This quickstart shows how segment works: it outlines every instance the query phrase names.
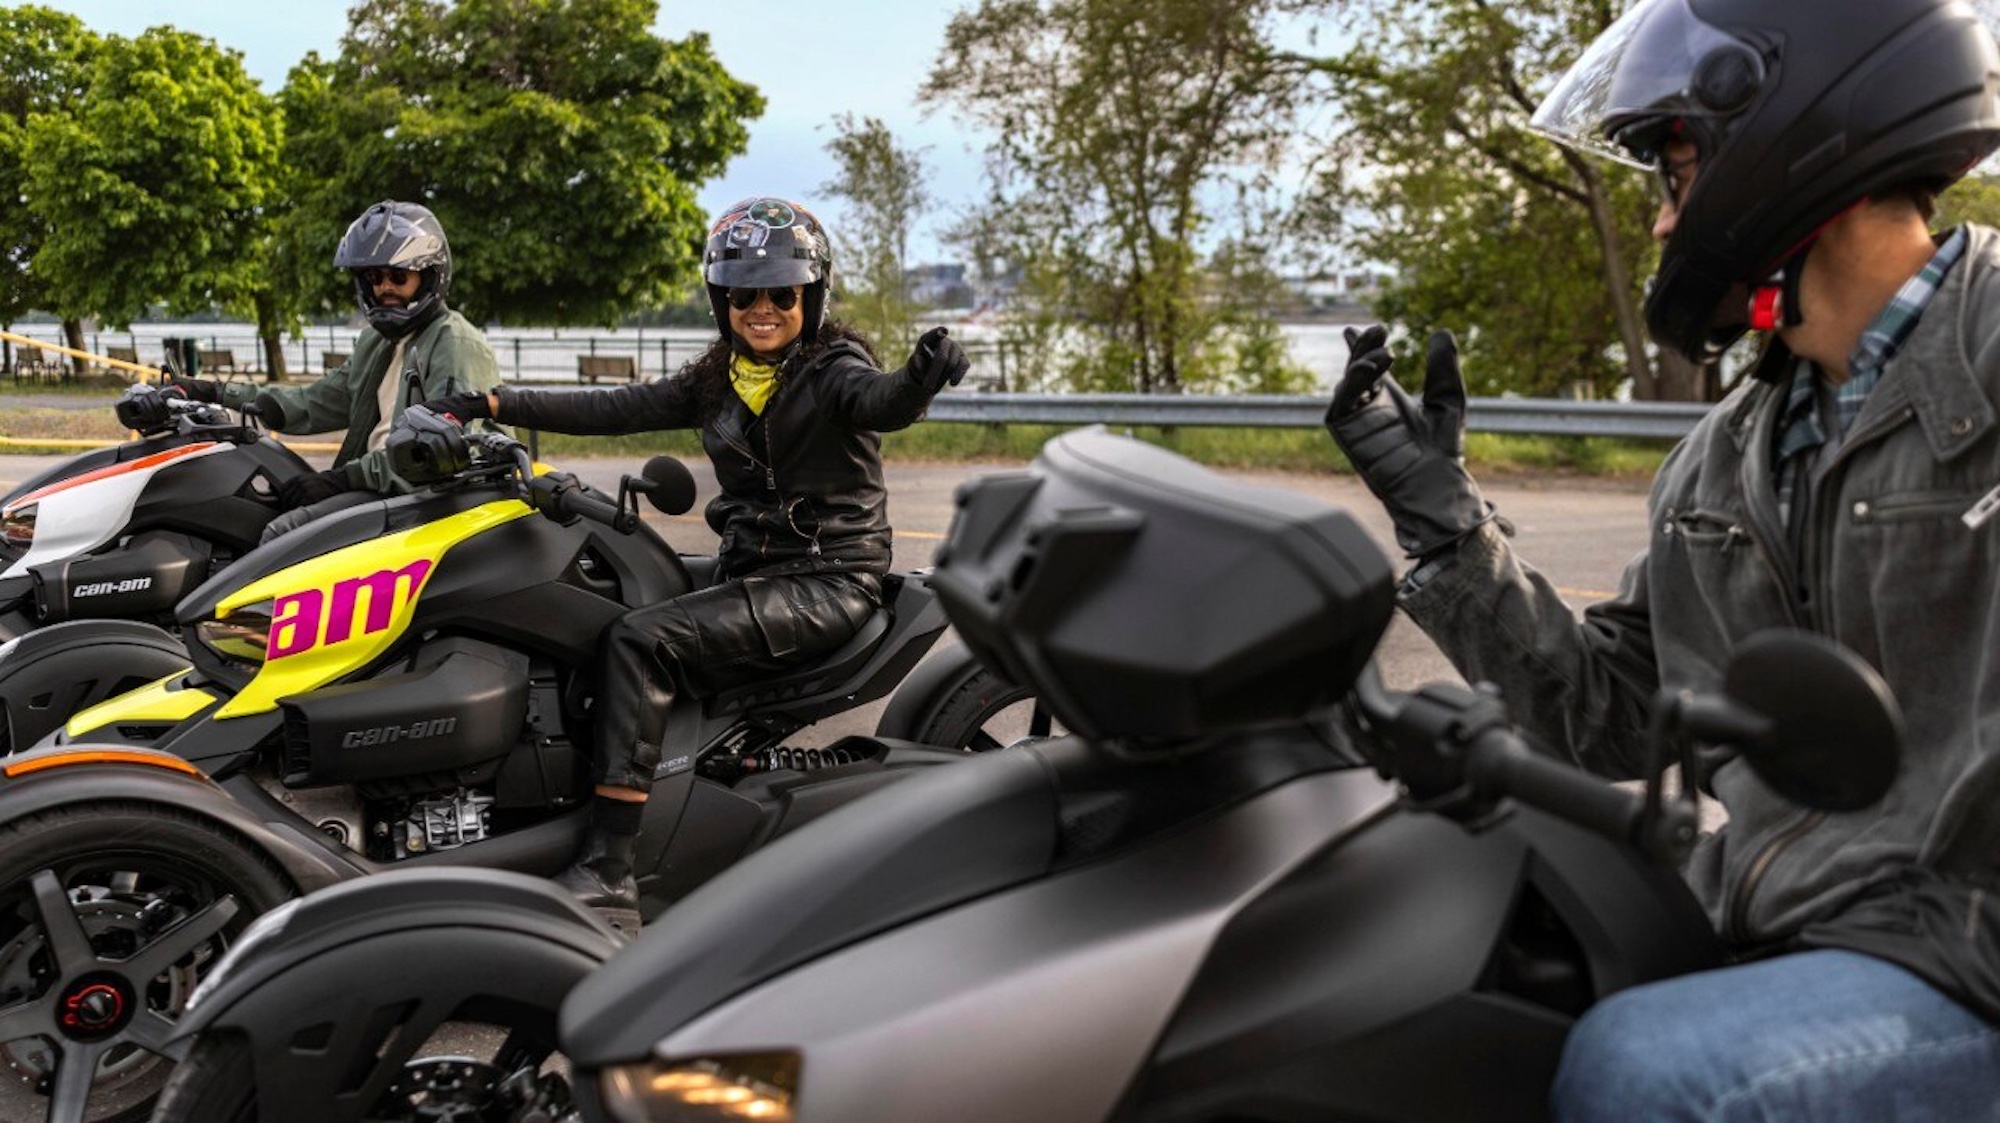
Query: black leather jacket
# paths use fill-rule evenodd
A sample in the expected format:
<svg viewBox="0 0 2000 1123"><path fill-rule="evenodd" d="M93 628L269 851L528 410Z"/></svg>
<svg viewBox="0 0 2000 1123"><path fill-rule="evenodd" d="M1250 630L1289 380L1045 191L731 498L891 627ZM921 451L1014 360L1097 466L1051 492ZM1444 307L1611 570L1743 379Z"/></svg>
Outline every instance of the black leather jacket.
<svg viewBox="0 0 2000 1123"><path fill-rule="evenodd" d="M705 510L708 523L720 537L721 577L814 572L887 572L892 545L877 433L904 428L923 417L931 395L908 370L879 371L858 338L837 336L789 364L761 416L752 414L727 386L722 364L698 359L669 379L601 391L498 389L498 420L522 427L580 435L606 435L670 429L699 429L722 491Z"/></svg>

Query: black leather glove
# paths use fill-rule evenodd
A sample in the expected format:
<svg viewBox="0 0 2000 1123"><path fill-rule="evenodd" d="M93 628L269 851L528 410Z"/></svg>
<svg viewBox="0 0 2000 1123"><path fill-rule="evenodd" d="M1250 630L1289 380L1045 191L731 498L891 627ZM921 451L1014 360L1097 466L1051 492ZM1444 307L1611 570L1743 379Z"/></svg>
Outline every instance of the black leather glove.
<svg viewBox="0 0 2000 1123"><path fill-rule="evenodd" d="M1394 524L1398 543L1411 558L1423 558L1461 539L1495 515L1463 467L1465 392L1454 336L1444 330L1430 336L1421 409L1388 373L1394 358L1385 347L1387 328L1376 324L1363 331L1346 330L1350 357L1325 417L1326 427L1374 495L1384 504Z"/></svg>
<svg viewBox="0 0 2000 1123"><path fill-rule="evenodd" d="M351 490L347 474L343 467L321 472L305 473L286 480L279 488L277 494L281 509L290 510L305 506Z"/></svg>
<svg viewBox="0 0 2000 1123"><path fill-rule="evenodd" d="M920 337L904 369L930 393L936 394L948 384L957 385L962 381L969 367L969 360L960 345L948 336L948 329L940 326L933 328Z"/></svg>
<svg viewBox="0 0 2000 1123"><path fill-rule="evenodd" d="M170 385L163 387L140 383L128 386L114 406L114 412L120 423L129 429L144 433L162 425L171 417L167 402L169 398L184 397L180 390Z"/></svg>
<svg viewBox="0 0 2000 1123"><path fill-rule="evenodd" d="M221 404L223 400L222 385L212 380L174 376L165 384L177 389L191 401L209 404Z"/></svg>
<svg viewBox="0 0 2000 1123"><path fill-rule="evenodd" d="M422 407L442 417L447 417L463 428L475 420L491 418L492 412L487 392L452 394L422 403Z"/></svg>

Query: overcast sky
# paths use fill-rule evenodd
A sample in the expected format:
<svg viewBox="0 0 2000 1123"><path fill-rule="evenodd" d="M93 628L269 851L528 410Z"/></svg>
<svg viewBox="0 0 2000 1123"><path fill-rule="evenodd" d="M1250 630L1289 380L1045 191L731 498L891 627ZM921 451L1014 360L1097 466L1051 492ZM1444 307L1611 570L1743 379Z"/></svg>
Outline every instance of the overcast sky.
<svg viewBox="0 0 2000 1123"><path fill-rule="evenodd" d="M771 0L745 5L715 2L696 4L663 0L655 31L676 40L695 30L709 33L716 57L730 73L757 86L767 98L766 113L750 125L750 148L699 193L704 207L712 212L745 195L769 193L815 202L835 169L823 146L832 134L831 119L841 111L883 119L905 147L924 149L933 193L946 208L966 205L978 195L979 152L947 110L923 117L913 99L941 43L945 24L958 5L945 0L867 0L866 4ZM95 32L133 35L163 23L205 36L242 53L248 72L269 92L280 90L291 67L312 50L332 57L346 26L347 3L333 0L41 0L49 6L76 14ZM916 230L911 249L920 260L938 256L932 229ZM828 201L821 212L837 216L839 210Z"/></svg>

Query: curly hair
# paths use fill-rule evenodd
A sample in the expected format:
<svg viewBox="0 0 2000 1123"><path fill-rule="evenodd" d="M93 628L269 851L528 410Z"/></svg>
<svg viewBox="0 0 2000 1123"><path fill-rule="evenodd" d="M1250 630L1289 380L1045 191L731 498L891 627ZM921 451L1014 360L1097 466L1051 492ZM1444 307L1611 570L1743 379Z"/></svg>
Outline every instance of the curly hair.
<svg viewBox="0 0 2000 1123"><path fill-rule="evenodd" d="M718 338L696 357L683 364L673 377L687 385L695 401L697 415L703 425L713 420L735 397L729 374L733 352L729 341ZM788 377L808 368L831 345L844 341L856 344L872 364L880 366L874 347L861 333L841 321L825 320L812 343L794 349L781 364L776 377L781 386Z"/></svg>

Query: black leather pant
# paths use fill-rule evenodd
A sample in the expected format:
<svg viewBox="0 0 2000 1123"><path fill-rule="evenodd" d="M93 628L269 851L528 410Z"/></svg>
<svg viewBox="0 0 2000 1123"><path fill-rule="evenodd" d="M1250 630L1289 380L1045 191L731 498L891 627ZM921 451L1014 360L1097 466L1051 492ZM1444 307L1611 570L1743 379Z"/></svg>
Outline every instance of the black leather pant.
<svg viewBox="0 0 2000 1123"><path fill-rule="evenodd" d="M830 654L851 639L879 606L881 581L873 574L815 573L737 579L627 612L603 633L599 699L596 708L596 782L648 792L660 760L667 712L678 692L700 697Z"/></svg>

